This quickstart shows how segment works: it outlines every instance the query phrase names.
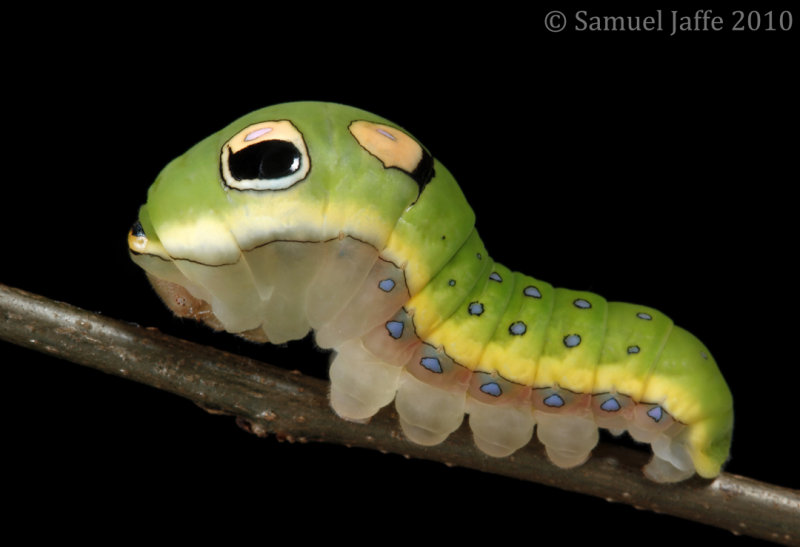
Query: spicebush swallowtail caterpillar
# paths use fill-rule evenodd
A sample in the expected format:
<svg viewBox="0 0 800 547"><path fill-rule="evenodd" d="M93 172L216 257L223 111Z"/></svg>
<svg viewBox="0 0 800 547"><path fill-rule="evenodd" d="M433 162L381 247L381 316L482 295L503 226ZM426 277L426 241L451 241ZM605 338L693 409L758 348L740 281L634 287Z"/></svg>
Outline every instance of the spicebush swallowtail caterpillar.
<svg viewBox="0 0 800 547"><path fill-rule="evenodd" d="M330 370L332 407L342 418L363 422L394 400L405 437L424 446L440 443L461 424L466 412L477 446L491 456L506 457L529 442L535 431L553 464L570 468L586 461L597 442L599 426L652 445L654 454L644 473L657 482L675 482L693 475L714 478L729 455L733 420L732 395L707 347L656 309L610 301L590 292L562 289L492 261L476 231L474 214L451 173L409 134L386 120L358 109L332 103L300 102L267 107L243 117L168 164L153 183L128 238L132 259L145 270L156 291L173 312L255 341L277 343L302 338L313 328L318 346L336 351Z"/></svg>

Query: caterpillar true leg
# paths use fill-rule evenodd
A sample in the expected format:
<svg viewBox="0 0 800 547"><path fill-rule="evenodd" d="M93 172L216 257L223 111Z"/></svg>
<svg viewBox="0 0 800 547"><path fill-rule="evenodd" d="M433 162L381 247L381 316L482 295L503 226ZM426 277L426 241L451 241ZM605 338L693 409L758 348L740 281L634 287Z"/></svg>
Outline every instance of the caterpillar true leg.
<svg viewBox="0 0 800 547"><path fill-rule="evenodd" d="M324 245L319 243L288 241L277 241L257 248L247 253L246 257L254 278L258 280L261 287L259 293L265 296L261 321L264 330L271 341L276 344L304 337L310 328L303 304L308 288L319 266L321 258L325 252Z"/></svg>

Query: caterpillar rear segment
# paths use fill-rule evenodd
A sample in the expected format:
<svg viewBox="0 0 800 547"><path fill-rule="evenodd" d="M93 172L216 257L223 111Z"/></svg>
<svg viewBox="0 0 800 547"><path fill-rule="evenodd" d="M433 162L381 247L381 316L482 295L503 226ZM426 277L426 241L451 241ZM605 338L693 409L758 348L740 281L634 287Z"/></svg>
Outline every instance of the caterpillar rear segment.
<svg viewBox="0 0 800 547"><path fill-rule="evenodd" d="M558 289L492 261L474 229L474 217L452 176L404 131L364 111L323 103L292 103L256 111L202 142L165 168L152 188L128 239L133 259L144 268L162 298L174 312L257 341L278 343L303 337L313 328L318 345L336 351L330 368L332 408L343 418L363 422L394 400L405 436L427 446L443 442L467 414L477 447L492 456L505 457L529 442L535 432L554 464L571 468L586 461L598 439L598 426L651 444L655 456L644 472L658 482L679 481L694 474L715 477L729 454L733 399L710 353L699 341L655 309L608 301L592 293Z"/></svg>

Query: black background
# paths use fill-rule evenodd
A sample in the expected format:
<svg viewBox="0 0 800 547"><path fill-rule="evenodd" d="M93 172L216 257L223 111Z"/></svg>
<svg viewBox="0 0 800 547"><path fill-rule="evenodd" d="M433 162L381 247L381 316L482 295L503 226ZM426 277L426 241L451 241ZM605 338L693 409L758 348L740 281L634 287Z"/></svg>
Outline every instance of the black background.
<svg viewBox="0 0 800 547"><path fill-rule="evenodd" d="M477 227L494 259L549 282L656 307L702 339L713 352L735 396L736 423L730 472L795 488L800 484L791 439L796 436L796 220L797 144L796 32L707 32L670 37L663 33L547 33L542 24L547 7L526 14L498 6L442 17L422 7L397 15L302 8L233 13L218 6L219 13L164 18L164 14L99 14L101 23L82 23L85 13L48 14L49 24L25 22L24 38L13 42L5 69L6 112L0 281L115 317L295 368L302 362L324 378L328 359L305 342L267 350L178 321L167 312L127 256L126 233L161 166L199 140L255 108L291 100L326 100L351 104L382 115L407 129L453 172L477 214ZM155 390L3 343L3 450L8 484L3 489L16 508L5 516L35 534L100 535L109 523L118 533L151 535L162 524L169 535L262 532L268 542L287 529L297 541L470 540L556 541L560 539L670 543L688 536L734 542L731 533L589 497L433 463L336 446L288 444L247 435L228 418L209 415L189 402ZM597 14L648 14L628 8L595 8Z"/></svg>

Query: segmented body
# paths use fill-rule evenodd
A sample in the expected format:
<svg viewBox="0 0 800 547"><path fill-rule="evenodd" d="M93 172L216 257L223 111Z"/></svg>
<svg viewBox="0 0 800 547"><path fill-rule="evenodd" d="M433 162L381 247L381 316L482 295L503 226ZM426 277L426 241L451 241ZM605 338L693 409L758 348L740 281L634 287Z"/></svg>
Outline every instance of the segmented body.
<svg viewBox="0 0 800 547"><path fill-rule="evenodd" d="M535 430L553 462L567 468L584 462L598 440L597 427L630 432L636 439L651 443L656 456L645 471L656 481L680 480L696 472L708 478L717 475L728 454L732 424L732 397L708 349L656 309L608 301L595 294L558 288L492 261L474 227L474 216L452 175L409 135L387 121L358 109L326 103L291 103L256 111L207 139L167 166L154 184L129 239L133 259L146 270L157 291L174 311L257 341L282 342L303 337L314 328L318 345L337 351L330 370L332 407L345 419L365 420L394 399L406 437L421 444L438 444L459 426L467 412L477 446L492 456L506 456L527 443Z"/></svg>

